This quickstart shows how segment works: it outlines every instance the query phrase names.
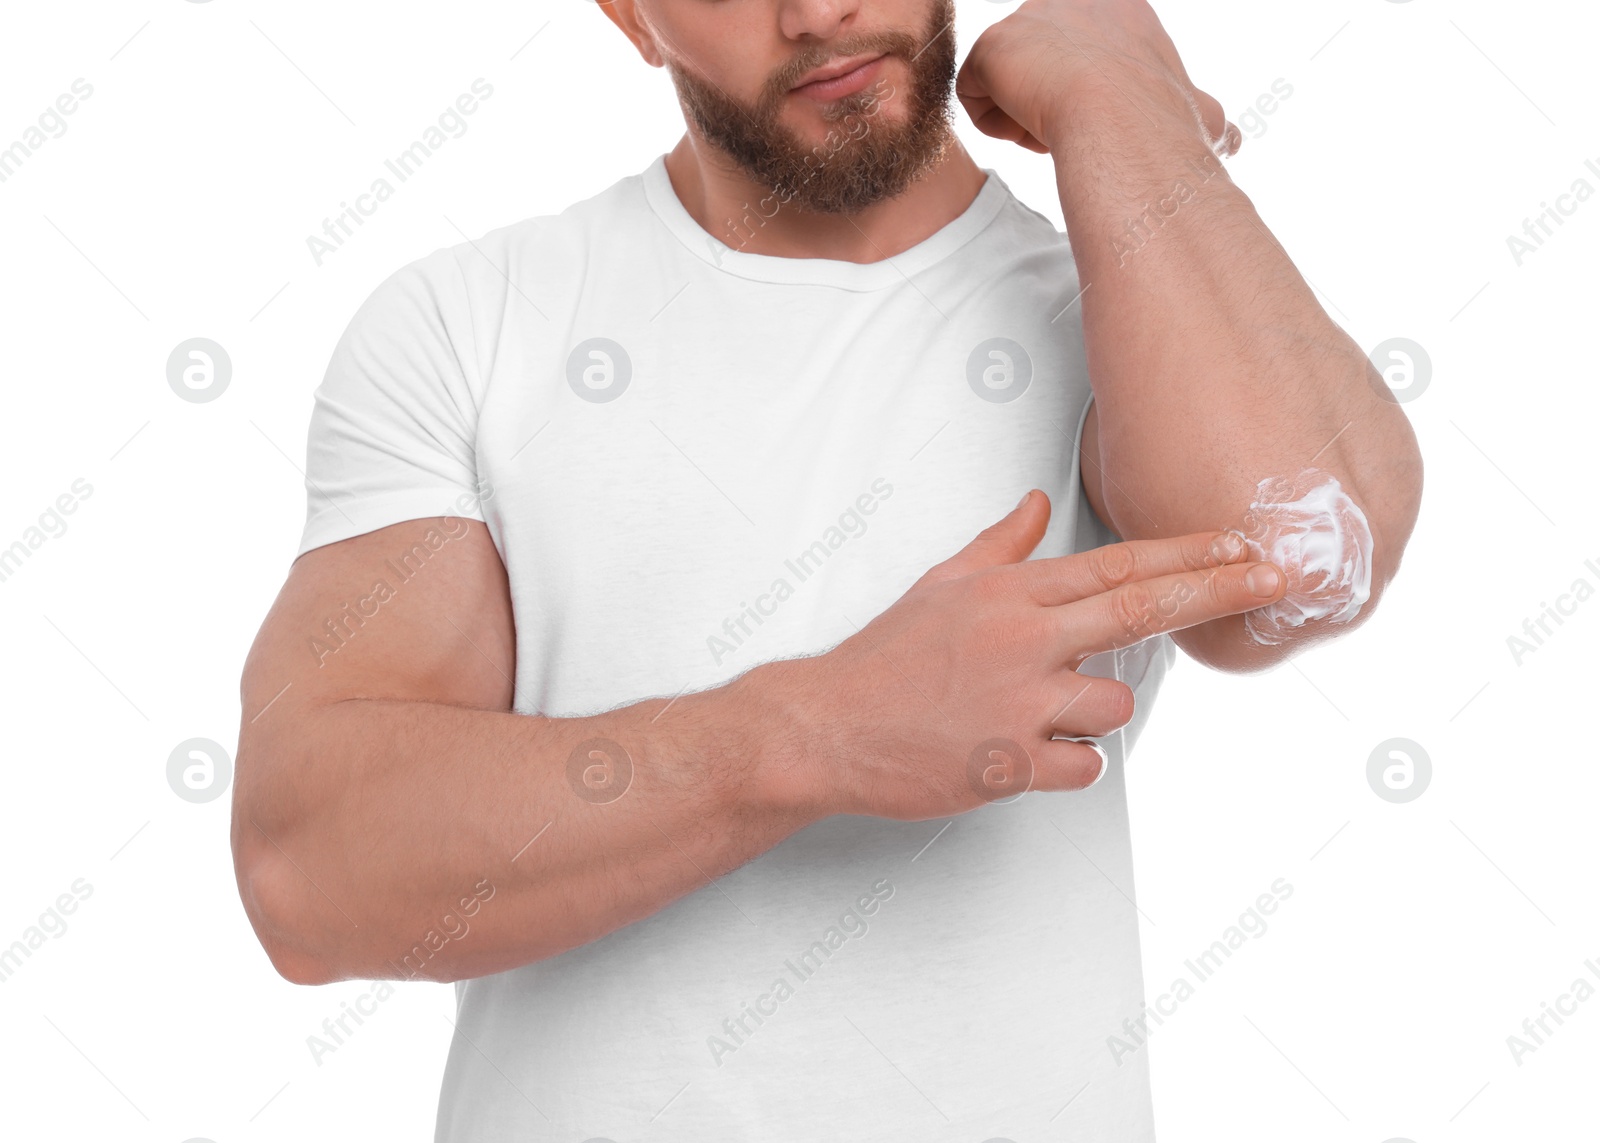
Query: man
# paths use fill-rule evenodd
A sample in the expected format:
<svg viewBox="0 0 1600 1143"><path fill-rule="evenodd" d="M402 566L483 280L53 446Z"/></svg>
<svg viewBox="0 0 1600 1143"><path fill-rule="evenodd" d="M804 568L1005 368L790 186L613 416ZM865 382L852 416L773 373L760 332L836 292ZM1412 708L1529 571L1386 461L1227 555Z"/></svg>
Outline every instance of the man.
<svg viewBox="0 0 1600 1143"><path fill-rule="evenodd" d="M1357 347L1331 322L1216 158L1238 144L1215 100L1194 88L1144 0L1031 0L979 37L958 78L949 0L609 0L602 8L649 64L670 68L689 131L670 153L592 199L420 259L382 283L350 323L318 392L308 457L309 516L298 556L245 666L233 841L242 899L277 971L295 983L420 977L457 983L458 1017L438 1111L439 1141L650 1139L682 1141L1153 1139L1146 1058L1106 1049L1143 1010L1123 768L1177 645L1217 670L1257 671L1366 619L1395 570L1417 512L1421 465L1408 424ZM1053 157L1067 226L1065 237L972 161L949 129L951 83L980 130Z"/></svg>

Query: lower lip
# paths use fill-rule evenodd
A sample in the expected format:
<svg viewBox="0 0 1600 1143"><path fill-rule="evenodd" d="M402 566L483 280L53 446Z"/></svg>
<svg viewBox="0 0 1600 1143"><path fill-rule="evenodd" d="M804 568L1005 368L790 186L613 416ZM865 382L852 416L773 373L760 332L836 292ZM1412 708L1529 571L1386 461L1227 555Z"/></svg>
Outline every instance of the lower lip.
<svg viewBox="0 0 1600 1143"><path fill-rule="evenodd" d="M822 102L830 101L856 93L870 84L876 76L887 56L883 56L866 63L854 70L836 78L808 83L792 90L791 94Z"/></svg>

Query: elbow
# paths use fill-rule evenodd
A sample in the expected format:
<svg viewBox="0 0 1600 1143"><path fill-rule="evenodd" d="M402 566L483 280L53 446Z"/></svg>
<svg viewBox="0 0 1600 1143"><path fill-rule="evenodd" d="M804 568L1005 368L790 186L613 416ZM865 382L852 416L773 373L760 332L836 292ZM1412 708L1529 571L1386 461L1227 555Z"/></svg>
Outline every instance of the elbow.
<svg viewBox="0 0 1600 1143"><path fill-rule="evenodd" d="M237 889L248 922L274 970L288 983L317 986L347 979L334 958L330 934L336 933L325 914L330 903L302 868L309 863L302 838L317 827L304 820L305 803L282 777L287 760L296 756L247 727L241 729L235 765L230 828L230 845Z"/></svg>
<svg viewBox="0 0 1600 1143"><path fill-rule="evenodd" d="M312 949L300 922L304 915L300 893L285 874L286 863L258 855L246 861L236 860L236 876L247 919L275 971L287 982L302 985L322 985L342 979L320 955ZM287 873L297 875L290 867Z"/></svg>
<svg viewBox="0 0 1600 1143"><path fill-rule="evenodd" d="M258 810L252 808L237 783L234 792L231 846L236 882L246 917L271 964L282 978L294 984L314 985L331 983L341 978L315 947L307 923L306 878L258 825ZM288 830L274 830L286 835Z"/></svg>
<svg viewBox="0 0 1600 1143"><path fill-rule="evenodd" d="M1343 623L1333 623L1325 620L1308 623L1274 643L1261 643L1249 630L1242 616L1236 615L1173 633L1174 640L1191 659L1215 671L1232 674L1256 674L1268 671L1316 646L1348 634L1367 620L1376 604L1374 595L1356 619Z"/></svg>
<svg viewBox="0 0 1600 1143"><path fill-rule="evenodd" d="M1360 618L1364 622L1399 570L1403 556L1420 514L1424 483L1424 464L1417 439L1408 421L1396 410L1394 414L1398 430L1382 464L1371 462L1354 477L1355 496L1368 521L1373 539L1371 597Z"/></svg>
<svg viewBox="0 0 1600 1143"><path fill-rule="evenodd" d="M1264 644L1253 637L1241 615L1233 615L1171 633L1174 641L1190 659L1214 671L1231 674L1254 674L1269 671L1314 642L1313 633L1308 631L1280 643ZM1321 634L1320 639L1332 638L1327 634Z"/></svg>
<svg viewBox="0 0 1600 1143"><path fill-rule="evenodd" d="M305 956L296 950L288 949L282 946L266 947L268 957L274 968L282 978L292 984L312 986L330 984L347 978L330 970L321 962Z"/></svg>
<svg viewBox="0 0 1600 1143"><path fill-rule="evenodd" d="M1280 564L1289 586L1283 598L1266 608L1213 621L1174 633L1175 642L1195 661L1220 672L1246 674L1266 671L1317 645L1347 635L1370 620L1398 570L1421 507L1422 459L1414 448L1385 473L1382 495L1370 496L1358 487L1356 500L1338 493L1344 508L1307 514L1277 535L1273 519L1263 535L1247 534L1253 555Z"/></svg>
<svg viewBox="0 0 1600 1143"><path fill-rule="evenodd" d="M1372 619L1382 598L1398 569L1404 542L1403 536L1394 546L1374 549L1369 594L1356 611L1343 620L1335 617L1312 618L1288 627L1272 622L1253 622L1243 614L1228 616L1172 633L1175 642L1191 659L1211 669L1229 674L1253 674L1268 671L1316 646L1349 634ZM1284 568L1293 584L1300 569ZM1271 642L1258 637L1262 631L1273 631ZM1260 609L1253 617L1270 609Z"/></svg>

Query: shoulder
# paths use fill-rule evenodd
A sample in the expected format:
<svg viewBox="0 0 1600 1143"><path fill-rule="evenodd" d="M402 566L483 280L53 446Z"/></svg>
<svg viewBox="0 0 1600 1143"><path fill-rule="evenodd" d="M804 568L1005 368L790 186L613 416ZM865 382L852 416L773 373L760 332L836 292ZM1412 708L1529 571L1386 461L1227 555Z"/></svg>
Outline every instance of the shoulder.
<svg viewBox="0 0 1600 1143"><path fill-rule="evenodd" d="M356 327L389 331L397 338L413 342L431 336L448 341L459 352L467 341L493 344L505 319L521 320L523 309L548 318L592 270L598 246L627 246L638 213L648 210L638 175L622 178L607 188L556 213L535 215L483 231L459 231L461 240L438 247L392 270L370 290L351 325Z"/></svg>
<svg viewBox="0 0 1600 1143"><path fill-rule="evenodd" d="M597 193L575 202L556 213L539 214L473 234L463 234L460 241L435 250L398 271L441 283L451 280L471 297L500 297L522 287L570 281L574 274L582 275L598 247L624 243L650 216L641 174L623 177Z"/></svg>

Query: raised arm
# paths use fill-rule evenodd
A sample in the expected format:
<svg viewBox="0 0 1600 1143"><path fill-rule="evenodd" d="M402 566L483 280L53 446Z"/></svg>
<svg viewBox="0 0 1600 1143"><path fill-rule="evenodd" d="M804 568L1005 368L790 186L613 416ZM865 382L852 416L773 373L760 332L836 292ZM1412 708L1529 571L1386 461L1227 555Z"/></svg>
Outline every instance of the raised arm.
<svg viewBox="0 0 1600 1143"><path fill-rule="evenodd" d="M979 38L957 84L964 102L985 131L1052 154L1064 217L1079 273L1086 354L1095 401L1085 426L1082 469L1085 491L1097 513L1124 538L1168 536L1205 528L1241 527L1262 481L1292 480L1309 468L1331 477L1370 530L1370 596L1353 617L1319 619L1283 632L1283 642L1263 646L1237 615L1185 631L1175 638L1191 655L1220 669L1259 670L1316 641L1338 635L1369 616L1393 575L1414 524L1421 495L1422 463L1411 426L1365 354L1331 318L1212 149L1227 130L1221 105L1192 85L1169 39L1146 0L1031 0ZM1289 566L1292 581L1306 569Z"/></svg>
<svg viewBox="0 0 1600 1143"><path fill-rule="evenodd" d="M1350 619L1321 618L1281 632L1281 643L1258 643L1238 615L1181 633L1175 639L1190 655L1218 669L1249 671L1269 667L1318 640L1343 634L1371 615L1396 570L1418 513L1422 474L1421 457L1409 422L1360 347L1328 316L1242 190L1224 172L1197 129L1153 131L1113 100L1099 117L1085 109L1076 138L1056 155L1057 177L1082 280L1093 284L1083 298L1084 337L1095 402L1086 424L1082 464L1085 491L1098 514L1122 537L1146 538L1210 527L1241 527L1263 481L1299 482L1299 487L1266 498L1299 503L1319 482L1365 521L1372 542L1360 552L1370 578L1369 595ZM1301 519L1310 528L1335 530L1333 516L1308 503ZM1087 160L1093 151L1127 154L1112 164ZM1328 542L1353 548L1355 539L1329 536ZM1312 574L1290 564L1291 577Z"/></svg>

